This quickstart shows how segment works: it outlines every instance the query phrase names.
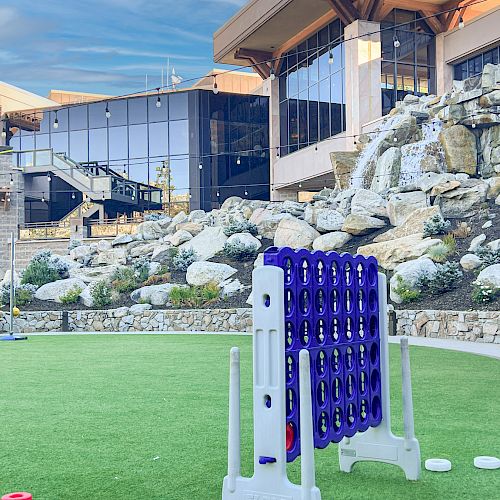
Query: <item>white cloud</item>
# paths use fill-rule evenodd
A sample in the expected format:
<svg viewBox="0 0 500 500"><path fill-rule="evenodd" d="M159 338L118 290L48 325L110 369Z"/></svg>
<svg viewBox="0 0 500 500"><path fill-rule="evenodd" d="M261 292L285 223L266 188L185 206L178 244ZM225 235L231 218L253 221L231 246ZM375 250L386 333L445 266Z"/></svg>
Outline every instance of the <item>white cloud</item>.
<svg viewBox="0 0 500 500"><path fill-rule="evenodd" d="M85 46L83 47L71 47L65 50L69 52L103 54L122 56L143 57L165 59L168 57L183 60L202 60L206 58L199 56L194 56L182 54L171 54L164 52L160 52L130 49L121 47L103 46Z"/></svg>

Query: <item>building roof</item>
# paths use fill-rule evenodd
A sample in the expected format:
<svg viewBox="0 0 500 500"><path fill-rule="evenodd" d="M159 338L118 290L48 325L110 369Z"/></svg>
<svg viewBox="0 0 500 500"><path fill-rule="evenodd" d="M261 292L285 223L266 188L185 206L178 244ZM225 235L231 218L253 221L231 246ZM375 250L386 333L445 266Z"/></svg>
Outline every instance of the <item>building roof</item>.
<svg viewBox="0 0 500 500"><path fill-rule="evenodd" d="M40 109L60 106L57 102L4 82L0 81L0 114L13 112L30 109Z"/></svg>

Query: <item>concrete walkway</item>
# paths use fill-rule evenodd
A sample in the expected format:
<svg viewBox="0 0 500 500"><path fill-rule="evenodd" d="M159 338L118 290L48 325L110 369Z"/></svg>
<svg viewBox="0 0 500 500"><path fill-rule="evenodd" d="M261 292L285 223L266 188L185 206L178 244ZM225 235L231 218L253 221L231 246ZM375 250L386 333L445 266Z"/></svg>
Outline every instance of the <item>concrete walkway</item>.
<svg viewBox="0 0 500 500"><path fill-rule="evenodd" d="M437 348L469 353L479 355L500 359L500 344L469 342L465 341L409 336L409 345L415 346ZM58 336L97 335L212 335L251 336L251 333L237 332L196 332L174 331L167 331L163 332L73 332L69 333L55 332L21 334L28 336ZM400 342L401 336L389 337L389 343L396 344Z"/></svg>
<svg viewBox="0 0 500 500"><path fill-rule="evenodd" d="M436 338L418 337L408 336L409 345L414 346L429 347L433 348L444 349L475 354L500 359L500 344L471 342L465 341L441 339ZM400 342L401 336L393 336L389 338L389 343L395 344Z"/></svg>

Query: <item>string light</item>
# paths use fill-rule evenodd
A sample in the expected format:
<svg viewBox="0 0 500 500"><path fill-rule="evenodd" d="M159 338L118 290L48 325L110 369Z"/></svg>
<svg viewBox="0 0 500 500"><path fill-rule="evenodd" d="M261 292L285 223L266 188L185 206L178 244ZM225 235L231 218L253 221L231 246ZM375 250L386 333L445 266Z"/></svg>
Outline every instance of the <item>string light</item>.
<svg viewBox="0 0 500 500"><path fill-rule="evenodd" d="M14 183L13 175L11 174L10 174L10 180L9 182L12 187Z"/></svg>
<svg viewBox="0 0 500 500"><path fill-rule="evenodd" d="M219 197L220 197L220 193L218 189L216 192L216 196Z"/></svg>
<svg viewBox="0 0 500 500"><path fill-rule="evenodd" d="M71 195L71 198L74 200L76 197L74 190Z"/></svg>
<svg viewBox="0 0 500 500"><path fill-rule="evenodd" d="M331 48L330 47L329 52L328 62L330 65L334 63L334 56Z"/></svg>
<svg viewBox="0 0 500 500"><path fill-rule="evenodd" d="M460 16L459 19L458 27L461 31L464 28L465 24L462 16Z"/></svg>
<svg viewBox="0 0 500 500"><path fill-rule="evenodd" d="M162 104L160 96L160 88L157 88L157 92L158 94L156 102L156 107L159 108L160 108Z"/></svg>
<svg viewBox="0 0 500 500"><path fill-rule="evenodd" d="M42 192L41 202L44 203L45 201L45 199L44 192Z"/></svg>
<svg viewBox="0 0 500 500"><path fill-rule="evenodd" d="M398 138L395 136L393 139L394 142L398 142Z"/></svg>
<svg viewBox="0 0 500 500"><path fill-rule="evenodd" d="M399 48L400 46L401 45L399 40L396 34L393 37L393 44L395 48Z"/></svg>
<svg viewBox="0 0 500 500"><path fill-rule="evenodd" d="M2 130L1 134L2 138L6 138L7 136L7 132L4 130Z"/></svg>
<svg viewBox="0 0 500 500"><path fill-rule="evenodd" d="M474 120L472 120L472 125L471 123L472 128L476 129L474 128L476 128L476 124Z"/></svg>
<svg viewBox="0 0 500 500"><path fill-rule="evenodd" d="M248 192L246 186L245 188L244 195L247 196L248 196Z"/></svg>
<svg viewBox="0 0 500 500"><path fill-rule="evenodd" d="M279 158L280 158L280 151L279 147L280 146L276 147L276 157Z"/></svg>
<svg viewBox="0 0 500 500"><path fill-rule="evenodd" d="M214 78L213 84L213 88L212 90L214 94L218 94L219 92L219 91L216 80L216 75L213 75L213 80Z"/></svg>
<svg viewBox="0 0 500 500"><path fill-rule="evenodd" d="M201 170L203 169L203 164L204 163L200 162L198 167L200 171Z"/></svg>
<svg viewBox="0 0 500 500"><path fill-rule="evenodd" d="M273 67L272 69L271 67L270 72L270 80L274 81L276 79L276 75Z"/></svg>
<svg viewBox="0 0 500 500"><path fill-rule="evenodd" d="M48 172L47 175L47 181L50 182L52 181L52 178L50 172Z"/></svg>
<svg viewBox="0 0 500 500"><path fill-rule="evenodd" d="M105 115L108 120L111 116L111 113L109 109L109 105L110 104L106 103Z"/></svg>
<svg viewBox="0 0 500 500"><path fill-rule="evenodd" d="M300 182L298 186L300 188L302 188L302 183Z"/></svg>
<svg viewBox="0 0 500 500"><path fill-rule="evenodd" d="M241 164L241 160L240 156L238 156L236 162L237 165L240 165Z"/></svg>
<svg viewBox="0 0 500 500"><path fill-rule="evenodd" d="M102 195L102 201L105 201L105 193L103 190Z"/></svg>
<svg viewBox="0 0 500 500"><path fill-rule="evenodd" d="M55 111L55 117L54 121L53 126L54 129L58 129L59 124L57 114L59 112Z"/></svg>

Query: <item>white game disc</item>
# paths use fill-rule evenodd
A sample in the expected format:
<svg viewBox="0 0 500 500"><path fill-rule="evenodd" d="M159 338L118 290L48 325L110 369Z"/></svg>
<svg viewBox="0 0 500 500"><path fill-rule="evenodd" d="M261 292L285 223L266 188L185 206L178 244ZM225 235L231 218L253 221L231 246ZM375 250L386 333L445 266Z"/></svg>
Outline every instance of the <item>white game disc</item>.
<svg viewBox="0 0 500 500"><path fill-rule="evenodd" d="M500 468L500 459L496 458L497 457L483 456L479 456L474 458L474 466L481 469L496 469Z"/></svg>
<svg viewBox="0 0 500 500"><path fill-rule="evenodd" d="M452 465L450 461L446 459L432 458L434 459L427 459L425 462L425 469L430 471L439 472L446 472L451 470Z"/></svg>

